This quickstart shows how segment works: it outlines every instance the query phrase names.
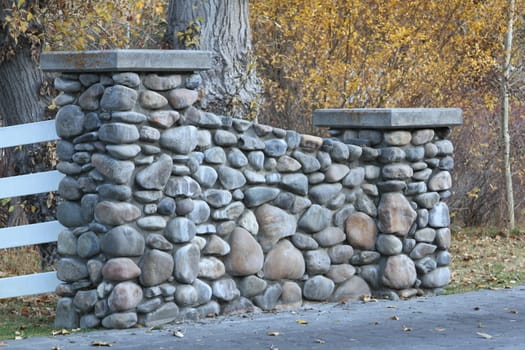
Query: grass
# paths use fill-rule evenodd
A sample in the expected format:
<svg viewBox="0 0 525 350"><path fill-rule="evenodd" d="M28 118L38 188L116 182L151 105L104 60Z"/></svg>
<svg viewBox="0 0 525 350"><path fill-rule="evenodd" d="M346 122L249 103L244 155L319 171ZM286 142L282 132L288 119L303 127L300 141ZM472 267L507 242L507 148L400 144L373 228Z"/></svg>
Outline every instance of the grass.
<svg viewBox="0 0 525 350"><path fill-rule="evenodd" d="M506 237L503 233L493 229L480 228L462 230L453 234L452 246L450 250L453 259L450 267L452 271L452 280L445 290L447 294L460 293L487 288L506 288L525 283L525 234L517 232ZM51 335L53 331L54 318L55 314L54 309L57 300L56 296L50 294L33 297L16 298L0 300L0 346L1 340L38 335ZM38 272L40 267L38 251L31 247L0 250L0 277Z"/></svg>

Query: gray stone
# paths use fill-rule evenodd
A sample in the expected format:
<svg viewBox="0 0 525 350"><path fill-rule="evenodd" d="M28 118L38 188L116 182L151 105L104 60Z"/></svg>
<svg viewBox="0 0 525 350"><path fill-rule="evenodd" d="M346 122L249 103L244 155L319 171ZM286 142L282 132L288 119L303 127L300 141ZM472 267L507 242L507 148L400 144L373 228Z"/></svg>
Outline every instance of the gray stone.
<svg viewBox="0 0 525 350"><path fill-rule="evenodd" d="M355 168L352 168L347 175L343 180L342 184L347 187L352 187L350 188L356 187L360 185L364 182L365 178L365 168L359 167Z"/></svg>
<svg viewBox="0 0 525 350"><path fill-rule="evenodd" d="M332 293L335 287L335 285L333 281L323 276L314 276L306 281L303 288L303 294L306 299L318 301L323 301L328 300Z"/></svg>
<svg viewBox="0 0 525 350"><path fill-rule="evenodd" d="M133 228L130 226L119 226L112 229L101 238L101 251L110 256L140 256L144 253L145 243L143 236Z"/></svg>
<svg viewBox="0 0 525 350"><path fill-rule="evenodd" d="M444 203L440 201L434 208L429 211L429 225L434 228L447 228L450 224L450 219L448 206Z"/></svg>
<svg viewBox="0 0 525 350"><path fill-rule="evenodd" d="M71 92L76 92L81 91L82 87L79 81L75 80L71 80L64 77L58 77L54 79L54 85L55 89L61 91L70 93Z"/></svg>
<svg viewBox="0 0 525 350"><path fill-rule="evenodd" d="M438 149L436 145L432 143L428 143L424 145L425 151L425 157L427 158L431 158L435 157L438 153L439 150Z"/></svg>
<svg viewBox="0 0 525 350"><path fill-rule="evenodd" d="M416 231L414 237L418 242L422 242L431 243L433 242L436 236L436 230L435 230L431 228L424 228Z"/></svg>
<svg viewBox="0 0 525 350"><path fill-rule="evenodd" d="M224 208L216 210L212 213L212 218L216 220L235 220L239 218L242 214L244 211L245 207L243 203L241 202L233 202Z"/></svg>
<svg viewBox="0 0 525 350"><path fill-rule="evenodd" d="M315 152L319 150L319 149L323 144L323 139L320 137L315 136L311 135L303 134L301 136L300 147L304 150L308 152Z"/></svg>
<svg viewBox="0 0 525 350"><path fill-rule="evenodd" d="M232 148L229 152L227 157L228 161L232 167L236 168L240 168L244 167L248 165L248 159L244 154L244 153L237 148Z"/></svg>
<svg viewBox="0 0 525 350"><path fill-rule="evenodd" d="M439 251L436 256L436 261L438 266L448 266L451 262L452 258L450 253L447 251Z"/></svg>
<svg viewBox="0 0 525 350"><path fill-rule="evenodd" d="M418 205L423 208L430 209L432 208L439 202L440 198L438 193L434 192L427 192L429 193L424 193L415 197L415 200Z"/></svg>
<svg viewBox="0 0 525 350"><path fill-rule="evenodd" d="M331 262L330 258L326 250L320 249L315 250L309 250L304 253L304 257L306 264L306 272L310 275L324 274L328 272L330 268Z"/></svg>
<svg viewBox="0 0 525 350"><path fill-rule="evenodd" d="M376 249L382 254L387 256L396 255L401 253L403 248L403 244L399 238L393 235L386 234L382 234L377 237L376 245Z"/></svg>
<svg viewBox="0 0 525 350"><path fill-rule="evenodd" d="M64 230L59 233L57 241L57 250L59 254L63 256L68 255L76 255L77 237L69 230Z"/></svg>
<svg viewBox="0 0 525 350"><path fill-rule="evenodd" d="M174 276L178 282L190 284L194 282L197 277L199 272L200 250L198 246L194 244L188 244L177 250L174 255L175 265Z"/></svg>
<svg viewBox="0 0 525 350"><path fill-rule="evenodd" d="M412 147L405 149L406 157L407 160L411 162L416 162L420 161L424 159L425 152L424 147L420 146L421 147Z"/></svg>
<svg viewBox="0 0 525 350"><path fill-rule="evenodd" d="M80 205L75 202L67 201L63 201L58 204L57 209L57 220L63 225L67 227L76 227L83 226L85 223L82 213Z"/></svg>
<svg viewBox="0 0 525 350"><path fill-rule="evenodd" d="M276 170L280 172L295 172L299 170L302 166L298 161L291 157L287 155L284 155L278 159L276 167Z"/></svg>
<svg viewBox="0 0 525 350"><path fill-rule="evenodd" d="M138 321L137 314L134 312L125 312L123 313L114 313L102 319L102 326L106 328L113 329L125 329L133 327Z"/></svg>
<svg viewBox="0 0 525 350"><path fill-rule="evenodd" d="M122 160L126 160L131 159L135 157L141 152L141 148L139 145L133 144L129 144L127 145L107 145L106 148L109 154L115 158Z"/></svg>
<svg viewBox="0 0 525 350"><path fill-rule="evenodd" d="M388 258L383 272L382 281L385 286L396 289L402 289L411 288L414 284L416 280L417 275L414 263L408 256L404 255L396 255Z"/></svg>
<svg viewBox="0 0 525 350"><path fill-rule="evenodd" d="M348 204L343 207L337 211L333 217L333 224L336 226L341 227L349 216L355 212L355 208L352 204Z"/></svg>
<svg viewBox="0 0 525 350"><path fill-rule="evenodd" d="M349 158L350 152L348 148L345 144L341 142L336 141L332 143L332 148L330 151L330 155L334 161L339 162L344 162Z"/></svg>
<svg viewBox="0 0 525 350"><path fill-rule="evenodd" d="M315 239L310 235L302 233L295 233L292 237L292 241L295 246L299 249L304 250L309 250L316 249L320 246L319 245Z"/></svg>
<svg viewBox="0 0 525 350"><path fill-rule="evenodd" d="M417 216L417 214L408 201L401 193L386 193L382 195L378 208L378 223L377 223L379 231L386 233L390 233L402 236L407 235L410 228L414 222Z"/></svg>
<svg viewBox="0 0 525 350"><path fill-rule="evenodd" d="M235 228L229 238L230 252L225 258L224 262L226 269L231 276L246 276L257 273L262 269L264 260L264 255L261 247L249 232L241 228Z"/></svg>
<svg viewBox="0 0 525 350"><path fill-rule="evenodd" d="M186 306L196 306L199 298L197 290L194 286L185 284L186 285L178 285L175 294L175 300L178 305L183 307Z"/></svg>
<svg viewBox="0 0 525 350"><path fill-rule="evenodd" d="M354 301L363 299L363 297L371 297L372 293L366 281L362 278L358 276L352 276L349 280L337 287L337 288L330 299L330 301L334 302L354 300Z"/></svg>
<svg viewBox="0 0 525 350"><path fill-rule="evenodd" d="M56 153L60 161L71 161L73 155L75 151L73 143L64 140L60 140L56 142Z"/></svg>
<svg viewBox="0 0 525 350"><path fill-rule="evenodd" d="M338 245L332 246L332 247L328 249L328 254L330 258L332 264L343 264L348 263L350 259L353 255L355 250L351 247L353 246L340 244Z"/></svg>
<svg viewBox="0 0 525 350"><path fill-rule="evenodd" d="M450 173L447 171L441 171L431 177L428 184L429 190L434 191L442 191L450 189L452 185L452 179Z"/></svg>
<svg viewBox="0 0 525 350"><path fill-rule="evenodd" d="M281 185L285 188L297 194L302 195L306 195L308 192L308 178L303 174L287 174L282 177Z"/></svg>
<svg viewBox="0 0 525 350"><path fill-rule="evenodd" d="M204 152L205 157L205 161L212 164L224 164L226 161L226 155L224 149L221 147L212 147Z"/></svg>
<svg viewBox="0 0 525 350"><path fill-rule="evenodd" d="M368 180L374 180L380 177L381 170L378 166L372 165L367 165L364 167L365 171L365 179Z"/></svg>
<svg viewBox="0 0 525 350"><path fill-rule="evenodd" d="M302 169L305 174L308 174L317 171L321 168L321 166L319 162L316 158L312 156L296 150L292 154L293 157L302 165Z"/></svg>
<svg viewBox="0 0 525 350"><path fill-rule="evenodd" d="M214 135L213 139L216 145L221 146L230 146L237 145L237 137L234 133L224 130L217 130L214 134Z"/></svg>
<svg viewBox="0 0 525 350"><path fill-rule="evenodd" d="M264 161L265 157L263 152L259 151L253 151L248 154L248 159L249 163L254 170L262 170L264 166Z"/></svg>
<svg viewBox="0 0 525 350"><path fill-rule="evenodd" d="M313 236L320 246L325 247L329 247L333 246L342 242L346 239L346 235L340 228L334 227L327 227L321 231L313 235Z"/></svg>
<svg viewBox="0 0 525 350"><path fill-rule="evenodd" d="M415 266L418 272L422 274L426 274L432 271L437 268L437 264L435 260L433 258L429 257L425 257L415 262Z"/></svg>
<svg viewBox="0 0 525 350"><path fill-rule="evenodd" d="M213 296L221 300L226 301L230 301L240 296L240 291L238 290L234 280L229 278L225 278L213 282L212 284Z"/></svg>
<svg viewBox="0 0 525 350"><path fill-rule="evenodd" d="M100 243L98 238L96 234L90 231L85 233L84 233L78 238L77 245L77 255L83 258L88 258L97 255L100 251Z"/></svg>
<svg viewBox="0 0 525 350"><path fill-rule="evenodd" d="M440 156L447 156L452 154L454 150L453 143L449 140L440 140L435 142L436 147L438 148L438 152L437 155Z"/></svg>
<svg viewBox="0 0 525 350"><path fill-rule="evenodd" d="M377 216L377 208L375 203L373 199L369 198L360 188L356 193L356 195L355 208L359 211L363 212L370 216L375 217ZM348 201L348 196L347 199Z"/></svg>
<svg viewBox="0 0 525 350"><path fill-rule="evenodd" d="M425 193L427 191L427 187L425 182L413 182L409 183L404 193L408 196L414 195L421 194Z"/></svg>
<svg viewBox="0 0 525 350"><path fill-rule="evenodd" d="M60 107L66 105L71 104L76 100L76 96L74 96L70 94L65 93L60 93L56 98L55 96L54 101L55 105Z"/></svg>
<svg viewBox="0 0 525 350"><path fill-rule="evenodd" d="M55 320L54 327L60 329L74 329L78 328L79 324L79 317L78 313L75 309L73 303L73 299L65 297L66 298L60 298L57 303Z"/></svg>
<svg viewBox="0 0 525 350"><path fill-rule="evenodd" d="M89 315L83 315L80 319L79 326L81 329L90 328L94 328L98 327L101 323L101 321L99 318L92 314L87 314Z"/></svg>
<svg viewBox="0 0 525 350"><path fill-rule="evenodd" d="M259 241L264 251L268 251L281 239L285 237L291 236L295 233L297 224L295 217L276 207L268 204L265 204L255 210L255 215L259 224Z"/></svg>
<svg viewBox="0 0 525 350"><path fill-rule="evenodd" d="M103 84L94 84L84 91L80 96L78 101L78 105L84 110L90 111L94 111L99 108L100 96L102 96L105 90Z"/></svg>
<svg viewBox="0 0 525 350"><path fill-rule="evenodd" d="M135 220L141 216L141 210L136 206L130 203L122 202L116 202L102 201L97 204L95 208L95 219L100 223L107 225L115 226L122 225L126 223L131 222Z"/></svg>
<svg viewBox="0 0 525 350"><path fill-rule="evenodd" d="M282 293L282 287L278 284L274 284L267 287L263 294L256 296L254 299L255 304L264 310L269 311L274 309Z"/></svg>
<svg viewBox="0 0 525 350"><path fill-rule="evenodd" d="M266 181L265 175L258 172L251 171L247 169L243 169L243 173L246 179L249 184L264 184Z"/></svg>
<svg viewBox="0 0 525 350"><path fill-rule="evenodd" d="M421 209L417 210L417 220L416 220L418 229L419 228L425 228L428 224L429 217L429 213L427 209Z"/></svg>
<svg viewBox="0 0 525 350"><path fill-rule="evenodd" d="M141 203L155 203L159 201L163 196L163 192L159 190L152 190L150 191L134 191L133 195L135 199L136 200Z"/></svg>
<svg viewBox="0 0 525 350"><path fill-rule="evenodd" d="M241 135L238 139L238 146L241 150L248 151L262 150L265 148L265 144L258 138L253 137L246 135Z"/></svg>
<svg viewBox="0 0 525 350"><path fill-rule="evenodd" d="M164 198L159 202L157 206L157 210L158 214L163 215L170 216L174 214L176 210L176 203L174 199L172 198L167 197L165 198Z"/></svg>
<svg viewBox="0 0 525 350"><path fill-rule="evenodd" d="M179 89L174 89L169 92L168 97L169 102L171 106L175 109L183 109L192 105L197 101L198 97L198 91L181 88L177 88Z"/></svg>
<svg viewBox="0 0 525 350"><path fill-rule="evenodd" d="M79 106L73 105L67 105L60 108L57 113L55 119L55 123L56 131L58 136L64 139L72 138L79 135L83 132L83 127L85 118L84 114Z"/></svg>
<svg viewBox="0 0 525 350"><path fill-rule="evenodd" d="M384 140L387 144L395 146L403 146L409 144L411 141L412 136L410 132L411 131L404 131L398 130L400 131L393 131L385 132L383 136L384 136Z"/></svg>
<svg viewBox="0 0 525 350"><path fill-rule="evenodd" d="M301 252L296 248L287 240L283 240L278 243L275 246L272 250L267 253L263 268L264 278L271 280L284 280L288 279L291 280L300 279L303 275L305 271L305 261Z"/></svg>
<svg viewBox="0 0 525 350"><path fill-rule="evenodd" d="M255 187L251 187L244 191L244 201L247 207L254 207L259 206L272 200L276 198L280 191L279 189L270 187L257 186Z"/></svg>
<svg viewBox="0 0 525 350"><path fill-rule="evenodd" d="M128 258L114 258L108 260L104 265L101 272L105 280L114 281L120 281L131 280L141 275L141 271L134 261Z"/></svg>
<svg viewBox="0 0 525 350"><path fill-rule="evenodd" d="M267 282L265 280L252 275L241 279L238 285L240 291L242 296L247 297L252 297L257 295L263 293L267 286Z"/></svg>
<svg viewBox="0 0 525 350"><path fill-rule="evenodd" d="M285 141L281 139L271 139L266 141L265 142L265 147L264 151L268 156L273 157L278 157L282 156L286 153L287 147L287 145Z"/></svg>
<svg viewBox="0 0 525 350"><path fill-rule="evenodd" d="M198 138L197 149L200 150L205 150L211 147L212 143L211 138L211 133L207 130L198 130Z"/></svg>
<svg viewBox="0 0 525 350"><path fill-rule="evenodd" d="M425 169L418 171L414 172L412 179L416 181L427 181L430 177L432 173L432 170L428 168L425 168Z"/></svg>
<svg viewBox="0 0 525 350"><path fill-rule="evenodd" d="M331 212L327 209L315 204L308 208L306 212L302 215L298 222L298 227L304 230L309 233L313 233L321 231L329 225L331 218Z"/></svg>
<svg viewBox="0 0 525 350"><path fill-rule="evenodd" d="M140 313L144 314L145 313L149 313L159 308L163 303L161 298L157 297L158 298L148 299L142 302L137 307L137 312Z"/></svg>
<svg viewBox="0 0 525 350"><path fill-rule="evenodd" d="M140 84L140 78L138 74L136 73L129 72L125 72L123 73L119 73L112 75L112 80L113 80L115 84L119 84L131 87L138 87Z"/></svg>
<svg viewBox="0 0 525 350"><path fill-rule="evenodd" d="M162 133L160 140L161 146L179 154L187 154L194 150L198 143L198 130L195 126L187 125L168 129Z"/></svg>
<svg viewBox="0 0 525 350"><path fill-rule="evenodd" d="M361 185L361 188L366 195L370 196L375 197L379 196L379 191L377 186L373 184L365 184Z"/></svg>
<svg viewBox="0 0 525 350"><path fill-rule="evenodd" d="M309 197L312 201L312 202L317 204L324 205L342 191L342 185L339 183L335 183L333 184L323 184L317 185L311 188L309 192Z"/></svg>
<svg viewBox="0 0 525 350"><path fill-rule="evenodd" d="M309 184L313 185L321 183L325 181L325 174L321 172L316 172L308 175L308 180Z"/></svg>
<svg viewBox="0 0 525 350"><path fill-rule="evenodd" d="M437 247L435 245L427 243L417 243L415 247L411 250L410 257L415 260L420 259L431 254L435 251Z"/></svg>
<svg viewBox="0 0 525 350"><path fill-rule="evenodd" d="M143 82L144 86L151 90L164 91L173 89L182 85L182 77L180 74L176 74L164 75L160 76L157 74L149 74L144 77Z"/></svg>
<svg viewBox="0 0 525 350"><path fill-rule="evenodd" d="M157 309L149 312L144 315L139 317L138 322L142 325L146 327L152 327L167 323L173 322L177 318L179 313L179 309L177 305L172 302L168 302L161 306Z"/></svg>
<svg viewBox="0 0 525 350"><path fill-rule="evenodd" d="M197 304L200 305L208 303L211 299L213 294L212 288L206 283L198 279L196 279L192 285L196 290L198 295Z"/></svg>
<svg viewBox="0 0 525 350"><path fill-rule="evenodd" d="M108 298L108 305L111 311L122 311L129 310L135 308L139 304L142 299L143 295L142 288L136 284L132 282L121 282L116 285L111 292Z"/></svg>
<svg viewBox="0 0 525 350"><path fill-rule="evenodd" d="M148 287L160 284L168 280L173 273L174 265L174 261L171 255L165 252L154 249L153 250L149 250L143 255L139 264L142 272L140 276L140 282L142 286Z"/></svg>
<svg viewBox="0 0 525 350"><path fill-rule="evenodd" d="M218 116L212 113L206 112L201 112L199 121L198 125L203 128L216 129L221 127L222 125L222 120L221 116ZM211 133L210 135L210 142L211 140Z"/></svg>
<svg viewBox="0 0 525 350"><path fill-rule="evenodd" d="M422 129L420 130L416 130L412 132L412 144L415 145L422 145L429 142L433 140L435 134L433 129Z"/></svg>
<svg viewBox="0 0 525 350"><path fill-rule="evenodd" d="M413 169L409 165L405 164L389 164L384 166L382 170L382 174L385 179L398 180L405 180L411 178L413 174Z"/></svg>
<svg viewBox="0 0 525 350"><path fill-rule="evenodd" d="M194 222L197 225L207 221L210 216L210 209L208 205L205 201L199 200L195 200L194 202L193 200L194 207L192 211L191 212L187 214L187 218Z"/></svg>
<svg viewBox="0 0 525 350"><path fill-rule="evenodd" d="M92 163L96 170L110 181L116 184L124 184L128 183L132 175L135 168L134 164L129 161L120 161L106 155L97 153L92 156Z"/></svg>
<svg viewBox="0 0 525 350"><path fill-rule="evenodd" d="M57 264L57 278L62 281L67 282L74 282L88 277L88 271L86 265L84 261L77 258L71 257L62 257Z"/></svg>
<svg viewBox="0 0 525 350"><path fill-rule="evenodd" d="M205 258L201 258L199 264L199 268L198 277L207 279L212 280L216 280L224 276L226 272L224 263L216 257L209 257Z"/></svg>
<svg viewBox="0 0 525 350"><path fill-rule="evenodd" d="M191 241L195 236L196 232L196 228L194 223L190 220L184 217L176 217L169 221L165 230L164 235L167 239L173 243L185 243Z"/></svg>
<svg viewBox="0 0 525 350"><path fill-rule="evenodd" d="M229 167L223 166L218 167L219 180L224 188L228 190L233 190L241 187L245 185L246 180L243 174L238 170Z"/></svg>
<svg viewBox="0 0 525 350"><path fill-rule="evenodd" d="M230 251L230 247L228 243L219 237L215 235L212 235L207 242L207 243L204 249L203 248L203 253L207 255L212 255L223 256L227 255Z"/></svg>
<svg viewBox="0 0 525 350"><path fill-rule="evenodd" d="M144 125L139 128L140 141L149 142L153 143L159 140L161 135L159 130L155 128L148 126L144 126Z"/></svg>
<svg viewBox="0 0 525 350"><path fill-rule="evenodd" d="M215 189L207 189L203 194L203 199L211 206L215 208L219 208L229 204L232 199L232 195L230 191Z"/></svg>
<svg viewBox="0 0 525 350"><path fill-rule="evenodd" d="M73 299L73 303L76 309L83 313L87 313L93 310L94 306L98 300L97 294L97 290L91 290L87 291L78 291Z"/></svg>
<svg viewBox="0 0 525 350"><path fill-rule="evenodd" d="M345 222L345 229L348 241L354 248L369 250L374 249L377 232L376 222L369 215L360 212L350 214Z"/></svg>
<svg viewBox="0 0 525 350"><path fill-rule="evenodd" d="M201 188L198 182L188 176L176 176L170 178L167 183L164 190L166 195L173 197L178 197L180 196L193 198L201 194Z"/></svg>
<svg viewBox="0 0 525 350"><path fill-rule="evenodd" d="M282 177L280 173L274 172L275 173L266 174L265 179L266 183L269 185L279 185L281 182Z"/></svg>
<svg viewBox="0 0 525 350"><path fill-rule="evenodd" d="M326 274L326 276L332 280L335 284L341 283L349 279L356 274L356 270L352 265L348 264L341 264L339 265L331 265L330 269L329 270Z"/></svg>
<svg viewBox="0 0 525 350"><path fill-rule="evenodd" d="M448 267L439 267L429 273L425 274L421 279L421 286L427 288L440 288L445 286L450 283L451 277L450 271Z"/></svg>
<svg viewBox="0 0 525 350"><path fill-rule="evenodd" d="M449 249L451 245L451 233L450 229L446 228L442 228L437 230L436 229L435 244L441 249Z"/></svg>
<svg viewBox="0 0 525 350"><path fill-rule="evenodd" d="M130 186L122 185L103 184L96 188L99 194L102 198L114 200L119 201L126 201L131 199L132 194Z"/></svg>
<svg viewBox="0 0 525 350"><path fill-rule="evenodd" d="M375 251L359 251L358 253L354 254L350 260L350 263L354 265L366 265L373 264L377 263L380 259L381 258L381 254L379 252Z"/></svg>
<svg viewBox="0 0 525 350"><path fill-rule="evenodd" d="M386 147L380 149L378 158L379 162L386 164L392 163L399 162L403 161L406 157L406 154L404 150L400 148L396 147Z"/></svg>
<svg viewBox="0 0 525 350"><path fill-rule="evenodd" d="M254 235L258 235L257 234L259 230L259 225L256 218L255 214L250 210L246 210L241 216L238 221L237 223L238 225Z"/></svg>
<svg viewBox="0 0 525 350"><path fill-rule="evenodd" d="M110 111L124 111L131 110L135 104L138 96L137 91L121 85L115 85L105 89L104 93L101 100L100 105L103 110Z"/></svg>
<svg viewBox="0 0 525 350"><path fill-rule="evenodd" d="M139 97L139 102L142 107L148 109L159 109L165 107L168 103L167 99L163 96L160 94L153 91L145 90L147 91L142 91Z"/></svg>

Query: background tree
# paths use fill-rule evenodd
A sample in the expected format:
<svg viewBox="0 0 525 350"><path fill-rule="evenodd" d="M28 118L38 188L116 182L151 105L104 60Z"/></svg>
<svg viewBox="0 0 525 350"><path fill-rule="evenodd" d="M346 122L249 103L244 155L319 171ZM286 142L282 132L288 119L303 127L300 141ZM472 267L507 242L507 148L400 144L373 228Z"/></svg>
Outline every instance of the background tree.
<svg viewBox="0 0 525 350"><path fill-rule="evenodd" d="M252 51L251 34L249 18L249 5L248 0L170 0L167 16L168 22L166 39L175 49L195 49L212 51L212 69L202 73L204 90L200 103L204 109L210 110L216 113L251 119L255 118L258 101L258 96L261 91L260 83L255 70L255 62Z"/></svg>

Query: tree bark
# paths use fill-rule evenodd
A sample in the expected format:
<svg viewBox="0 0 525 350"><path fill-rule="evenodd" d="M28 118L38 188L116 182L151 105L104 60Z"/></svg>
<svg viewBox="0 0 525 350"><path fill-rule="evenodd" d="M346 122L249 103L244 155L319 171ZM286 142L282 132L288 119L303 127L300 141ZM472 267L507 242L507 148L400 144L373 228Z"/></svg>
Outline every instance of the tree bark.
<svg viewBox="0 0 525 350"><path fill-rule="evenodd" d="M0 25L0 127L34 122L44 120L46 108L51 99L43 88L45 82L45 78L37 63L38 57L41 50L39 43L29 39L24 33L15 40L9 36L9 27ZM2 177L11 176L47 170L48 151L46 146L37 144L1 150L0 173ZM28 208L34 206L36 210L25 211L22 198L12 198L10 204L14 209L9 214L7 221L8 227L49 220L51 214L46 204L46 194L31 196L26 203ZM13 1L0 2L0 23L4 23L7 10L12 8ZM38 35L43 29L37 20L31 26L32 33L29 35ZM26 1L27 10L31 10L30 6L38 6L40 2ZM40 247L40 251L47 250L55 244L45 244Z"/></svg>
<svg viewBox="0 0 525 350"><path fill-rule="evenodd" d="M507 31L505 35L504 49L505 49L503 72L501 83L501 113L502 133L501 137L503 154L503 171L505 182L505 193L507 210L508 230L515 230L514 195L512 178L510 152L509 115L509 83L510 77L513 31L515 4L515 0L509 0L508 5L508 16Z"/></svg>
<svg viewBox="0 0 525 350"><path fill-rule="evenodd" d="M202 73L204 93L200 102L202 108L219 114L223 114L246 119L255 119L261 90L261 83L256 74L255 67L255 61L252 53L251 34L249 23L249 4L247 0L170 0L168 11L168 25L165 39L177 49L198 49L212 52L212 69ZM185 32L190 34L183 37L176 34Z"/></svg>

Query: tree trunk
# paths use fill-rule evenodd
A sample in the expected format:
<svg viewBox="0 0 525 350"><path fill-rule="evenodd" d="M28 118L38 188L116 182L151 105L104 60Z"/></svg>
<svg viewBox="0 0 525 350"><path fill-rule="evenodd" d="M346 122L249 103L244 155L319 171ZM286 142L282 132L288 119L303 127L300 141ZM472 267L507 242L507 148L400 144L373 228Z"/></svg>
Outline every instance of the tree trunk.
<svg viewBox="0 0 525 350"><path fill-rule="evenodd" d="M511 166L510 151L509 117L509 85L511 62L512 41L513 35L513 28L515 4L515 0L509 0L508 7L508 23L504 46L505 50L505 54L503 70L503 76L501 82L501 112L502 134L503 166L503 170L505 182L505 193L507 209L507 227L510 231L515 229L514 200Z"/></svg>
<svg viewBox="0 0 525 350"><path fill-rule="evenodd" d="M249 23L249 7L248 0L170 0L168 11L168 26L166 34L166 41L172 44L175 49L198 49L212 52L212 69L202 73L204 94L200 102L202 108L220 114L225 114L236 117L248 119L254 119L257 111L259 95L261 91L261 83L256 75L254 58L252 53L251 34Z"/></svg>
<svg viewBox="0 0 525 350"><path fill-rule="evenodd" d="M46 107L49 103L50 99L43 87L45 83L44 75L37 63L40 50L40 44L27 38L24 33L14 40L9 35L8 26L0 26L0 126L8 126L34 122L44 120ZM2 150L1 169L0 173L2 177L29 173L47 170L48 151L46 147L36 144ZM12 198L10 204L14 209L9 214L7 222L9 226L15 226L48 220L50 214L46 204L46 194L31 196L26 203L28 208L33 207L37 210L25 210L21 198ZM12 2L4 6L5 2L0 2L0 23L4 23L6 9L11 9ZM34 32L42 29L36 21L32 28L32 35L36 35L41 32ZM37 6L39 2L27 1L26 6ZM41 246L48 251L50 244L46 244Z"/></svg>

